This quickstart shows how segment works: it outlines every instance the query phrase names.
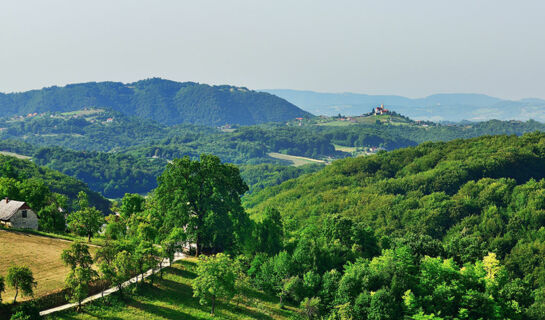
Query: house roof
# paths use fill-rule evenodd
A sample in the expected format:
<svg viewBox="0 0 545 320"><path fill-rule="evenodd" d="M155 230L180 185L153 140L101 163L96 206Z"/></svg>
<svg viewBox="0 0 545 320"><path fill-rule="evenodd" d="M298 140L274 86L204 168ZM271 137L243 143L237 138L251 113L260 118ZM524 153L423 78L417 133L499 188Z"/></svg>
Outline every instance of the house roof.
<svg viewBox="0 0 545 320"><path fill-rule="evenodd" d="M0 199L0 220L4 220L6 221L10 219L20 208L26 205L26 203L22 201L10 200L6 199L2 199L1 201Z"/></svg>

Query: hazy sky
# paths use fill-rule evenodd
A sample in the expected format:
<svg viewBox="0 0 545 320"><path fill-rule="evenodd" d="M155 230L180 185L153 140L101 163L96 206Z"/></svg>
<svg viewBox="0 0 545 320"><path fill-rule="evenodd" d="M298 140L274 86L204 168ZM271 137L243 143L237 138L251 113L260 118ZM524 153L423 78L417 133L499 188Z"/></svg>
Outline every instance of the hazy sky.
<svg viewBox="0 0 545 320"><path fill-rule="evenodd" d="M161 77L179 81L194 81L213 84L229 84L245 86L253 89L276 88L304 89L329 92L389 93L417 97L440 92L469 92L484 93L505 98L545 97L545 0L398 0L347 1L295 0L248 1L166 0L143 1L89 0L44 1L0 0L0 92L9 92L77 82L107 80L129 82L151 77Z"/></svg>

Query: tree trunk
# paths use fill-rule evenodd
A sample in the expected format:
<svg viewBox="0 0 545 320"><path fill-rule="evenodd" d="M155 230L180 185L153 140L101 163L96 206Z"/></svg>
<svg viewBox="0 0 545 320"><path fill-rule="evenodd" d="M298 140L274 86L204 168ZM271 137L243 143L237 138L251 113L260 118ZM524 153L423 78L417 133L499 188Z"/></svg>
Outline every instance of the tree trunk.
<svg viewBox="0 0 545 320"><path fill-rule="evenodd" d="M200 245L199 240L199 236L197 233L196 240L196 252L195 256L198 257L199 255L199 247Z"/></svg>
<svg viewBox="0 0 545 320"><path fill-rule="evenodd" d="M214 316L215 307L215 303L216 297L214 296L212 296L212 301L211 312L211 316Z"/></svg>
<svg viewBox="0 0 545 320"><path fill-rule="evenodd" d="M16 299L18 295L18 288L16 285L15 290L15 295L13 300L13 304L17 303L16 302Z"/></svg>
<svg viewBox="0 0 545 320"><path fill-rule="evenodd" d="M88 235L88 243L92 242L91 241L92 234L90 232Z"/></svg>

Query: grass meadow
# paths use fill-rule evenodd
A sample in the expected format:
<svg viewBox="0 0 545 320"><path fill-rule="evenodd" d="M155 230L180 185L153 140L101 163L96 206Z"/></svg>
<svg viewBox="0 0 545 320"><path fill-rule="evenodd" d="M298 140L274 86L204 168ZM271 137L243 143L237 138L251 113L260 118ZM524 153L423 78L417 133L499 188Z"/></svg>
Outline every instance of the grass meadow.
<svg viewBox="0 0 545 320"><path fill-rule="evenodd" d="M32 270L34 277L37 282L37 286L35 289L35 298L64 287L64 281L69 269L61 262L61 255L62 251L70 246L71 242L66 240L42 236L30 233L15 231L0 230L0 275L6 276L10 266L15 265L26 265ZM6 286L6 291L2 295L2 299L4 303L11 303L15 293L10 286ZM21 297L20 294L16 300L21 301L30 299L30 297ZM95 248L91 247L90 251L94 254Z"/></svg>
<svg viewBox="0 0 545 320"><path fill-rule="evenodd" d="M146 283L135 293L125 293L122 297L115 295L102 300L98 300L84 307L82 312L69 311L51 315L46 320L91 320L100 319L115 320L126 319L145 320L168 319L287 319L297 312L295 308L287 306L285 310L279 307L277 298L249 288L244 289L242 293L236 296L229 302L221 301L217 304L215 317L210 316L210 305L200 305L198 299L194 298L191 283L195 277L196 259L188 259L177 262L171 267L164 270L164 276L161 280L157 275L153 284Z"/></svg>

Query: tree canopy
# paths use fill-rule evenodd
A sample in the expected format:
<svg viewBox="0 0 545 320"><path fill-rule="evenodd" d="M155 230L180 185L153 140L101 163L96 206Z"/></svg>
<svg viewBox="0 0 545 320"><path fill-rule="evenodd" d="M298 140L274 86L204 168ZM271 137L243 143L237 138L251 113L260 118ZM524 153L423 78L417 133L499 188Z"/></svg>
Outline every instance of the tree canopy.
<svg viewBox="0 0 545 320"><path fill-rule="evenodd" d="M209 251L220 251L233 247L234 243L242 244L245 228L249 220L241 205L240 197L249 189L241 178L237 167L230 164L223 164L218 157L209 155L202 155L200 160L192 160L188 157L177 159L170 163L158 180L159 185L154 193L158 209L165 217L163 228L169 230L178 227L183 227L189 241L195 243L197 256L201 250Z"/></svg>

